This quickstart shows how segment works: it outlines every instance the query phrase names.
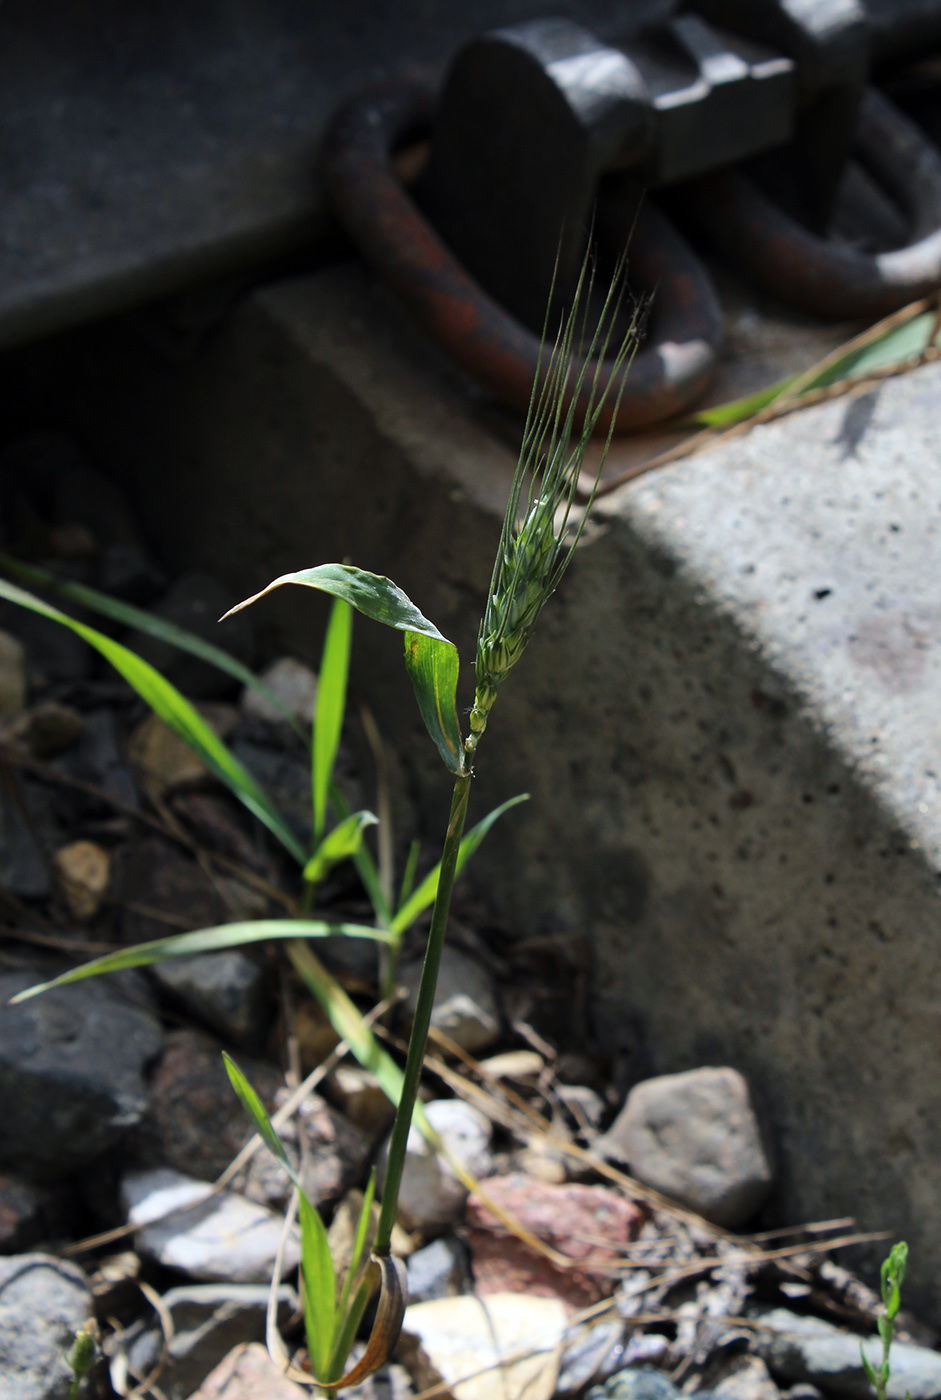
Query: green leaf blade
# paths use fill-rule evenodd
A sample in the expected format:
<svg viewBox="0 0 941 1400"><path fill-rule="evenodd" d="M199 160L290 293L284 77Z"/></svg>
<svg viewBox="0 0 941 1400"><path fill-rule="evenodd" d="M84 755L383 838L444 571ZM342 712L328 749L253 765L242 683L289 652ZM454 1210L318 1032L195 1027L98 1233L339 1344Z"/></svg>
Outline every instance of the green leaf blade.
<svg viewBox="0 0 941 1400"><path fill-rule="evenodd" d="M312 770L313 828L315 843L323 837L326 821L327 799L340 739L345 712L352 630L352 606L338 596L332 608L325 638L318 681L316 706L313 729Z"/></svg>
<svg viewBox="0 0 941 1400"><path fill-rule="evenodd" d="M264 1143L283 1165L294 1185L300 1189L300 1184L297 1174L275 1129L256 1091L244 1073L227 1052L223 1050L222 1055L228 1076L234 1090Z"/></svg>
<svg viewBox="0 0 941 1400"><path fill-rule="evenodd" d="M301 1227L301 1266L303 1282L305 1332L313 1373L319 1379L326 1379L335 1340L336 1312L336 1277L330 1253L326 1230L318 1212L301 1190L299 1196L299 1211Z"/></svg>
<svg viewBox="0 0 941 1400"><path fill-rule="evenodd" d="M305 880L311 883L319 883L335 865L356 855L362 846L363 835L367 827L377 824L378 820L374 814L368 811L360 811L345 818L323 839L318 848L305 867L303 874Z"/></svg>
<svg viewBox="0 0 941 1400"><path fill-rule="evenodd" d="M418 632L443 642L447 641L434 625L423 615L402 590L389 579L345 564L325 564L281 576L273 581L264 589L235 606L224 617L230 616L257 601L279 587L289 584L311 587L342 599L364 615L398 630Z"/></svg>
<svg viewBox="0 0 941 1400"><path fill-rule="evenodd" d="M330 923L320 920L285 920L252 921L222 925L163 938L104 955L63 973L47 982L27 988L12 998L10 1004L18 1004L46 991L99 975L152 964L175 958L215 952L268 940L329 937L339 935L390 943L394 940L388 931L365 925L344 922Z"/></svg>
<svg viewBox="0 0 941 1400"><path fill-rule="evenodd" d="M307 856L299 841L258 784L186 698L151 665L122 644L91 627L78 621L8 581L0 579L0 597L66 627L84 639L117 670L151 709L202 761L272 833L302 865Z"/></svg>
<svg viewBox="0 0 941 1400"><path fill-rule="evenodd" d="M445 765L451 773L457 775L464 771L463 743L457 714L456 695L459 673L458 651L450 644L408 629L405 634L405 667L413 686L423 721Z"/></svg>

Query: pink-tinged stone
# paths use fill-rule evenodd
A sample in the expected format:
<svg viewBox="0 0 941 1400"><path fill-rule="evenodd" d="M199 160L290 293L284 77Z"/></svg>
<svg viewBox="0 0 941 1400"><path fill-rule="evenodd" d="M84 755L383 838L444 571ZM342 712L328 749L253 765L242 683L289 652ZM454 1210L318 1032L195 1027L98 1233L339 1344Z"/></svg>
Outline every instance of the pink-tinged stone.
<svg viewBox="0 0 941 1400"><path fill-rule="evenodd" d="M270 1359L265 1347L257 1343L238 1345L210 1374L190 1400L308 1400L309 1392L296 1385L281 1374Z"/></svg>
<svg viewBox="0 0 941 1400"><path fill-rule="evenodd" d="M515 1237L475 1192L468 1201L466 1217L476 1292L481 1295L509 1292L559 1298L573 1311L585 1307L613 1291L621 1248L636 1238L645 1220L644 1211L609 1188L574 1184L551 1184L521 1173L481 1181L481 1192L551 1248L576 1262L576 1268L557 1265Z"/></svg>

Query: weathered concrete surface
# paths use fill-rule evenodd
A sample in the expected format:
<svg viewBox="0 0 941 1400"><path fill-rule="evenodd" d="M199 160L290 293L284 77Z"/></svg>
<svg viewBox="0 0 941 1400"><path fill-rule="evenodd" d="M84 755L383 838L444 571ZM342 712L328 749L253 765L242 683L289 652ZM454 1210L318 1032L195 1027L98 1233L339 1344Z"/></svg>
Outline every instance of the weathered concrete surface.
<svg viewBox="0 0 941 1400"><path fill-rule="evenodd" d="M941 948L938 676L941 660L938 560L941 366L885 382L874 395L808 409L623 489L607 501L496 712L480 755L475 812L524 787L534 796L478 854L475 879L507 928L562 937L591 932L598 1034L630 1079L711 1063L743 1070L774 1133L781 1178L775 1211L788 1220L855 1213L863 1226L898 1231L913 1243L912 1301L936 1310L941 1302L941 1080ZM518 427L466 391L355 268L339 268L255 294L183 372L118 330L103 336L93 359L99 369L74 378L71 416L132 486L171 562L208 568L230 580L234 600L287 569L349 553L359 565L391 574L460 647L469 699L470 661ZM374 629L366 656L361 624L354 681L409 758L430 833L440 829L447 786L415 713L396 639ZM303 590L283 590L257 618L271 630L271 650L316 658L321 615Z"/></svg>
<svg viewBox="0 0 941 1400"><path fill-rule="evenodd" d="M343 6L275 0L192 5L184 0L91 0L49 0L40 7L25 0L5 0L0 18L0 345L12 344L174 291L208 275L218 277L286 253L322 250L329 226L317 176L318 150L326 121L338 102L358 88L406 68L436 75L455 48L483 29L544 15L543 0L402 0L394 6L377 6L373 0L348 0ZM674 6L676 0L579 0L570 12L605 37Z"/></svg>

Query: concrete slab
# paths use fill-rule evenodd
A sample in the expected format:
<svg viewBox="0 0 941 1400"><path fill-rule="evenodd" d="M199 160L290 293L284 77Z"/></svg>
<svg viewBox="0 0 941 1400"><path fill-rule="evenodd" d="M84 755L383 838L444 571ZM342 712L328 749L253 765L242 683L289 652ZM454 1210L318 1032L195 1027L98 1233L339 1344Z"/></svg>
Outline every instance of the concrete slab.
<svg viewBox="0 0 941 1400"><path fill-rule="evenodd" d="M935 701L941 664L940 366L927 366L865 395L808 409L624 488L606 501L497 710L480 751L474 813L524 788L534 794L477 856L476 887L506 929L561 941L592 982L594 1030L622 1082L705 1064L730 1064L747 1074L772 1131L779 1167L776 1217L790 1221L855 1213L864 1227L889 1229L912 1243L911 1302L938 1312L941 1257L941 903L941 734ZM461 648L470 700L470 663L518 427L471 393L358 269L339 267L254 294L185 367L168 362L120 326L104 333L62 383L64 411L128 483L171 561L213 569L242 597L284 570L339 556L391 575ZM357 632L354 682L406 759L427 832L439 831L447 784L413 709L396 639L362 625ZM317 658L321 615L300 589L263 604L272 650Z"/></svg>

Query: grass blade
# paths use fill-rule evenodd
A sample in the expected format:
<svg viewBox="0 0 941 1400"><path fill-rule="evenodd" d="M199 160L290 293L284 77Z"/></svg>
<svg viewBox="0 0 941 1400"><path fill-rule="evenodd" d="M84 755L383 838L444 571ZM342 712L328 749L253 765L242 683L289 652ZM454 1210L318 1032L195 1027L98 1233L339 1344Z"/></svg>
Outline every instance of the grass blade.
<svg viewBox="0 0 941 1400"><path fill-rule="evenodd" d="M440 876L440 861L414 891L396 913L391 923L391 931L398 939L434 901ZM530 794L520 794L497 807L479 822L462 838L456 868L457 875L477 849L497 819L511 808L527 800Z"/></svg>
<svg viewBox="0 0 941 1400"><path fill-rule="evenodd" d="M325 828L328 792L332 778L345 712L352 626L352 607L341 598L336 598L332 608L325 638L318 681L316 708L313 727L312 760L312 790L314 843L321 842Z"/></svg>
<svg viewBox="0 0 941 1400"><path fill-rule="evenodd" d="M299 1211L301 1227L301 1266L303 1278L303 1294L305 1329L313 1374L319 1379L327 1379L327 1373L334 1347L336 1319L336 1279L325 1228L318 1212L304 1194L299 1192Z"/></svg>
<svg viewBox="0 0 941 1400"><path fill-rule="evenodd" d="M336 864L355 856L361 847L365 829L378 822L373 812L361 811L344 818L324 839L304 869L303 878L312 884L320 882Z"/></svg>
<svg viewBox="0 0 941 1400"><path fill-rule="evenodd" d="M62 578L36 565L23 562L0 552L0 566L31 585L51 590L74 603L175 646L208 663L264 696L307 744L308 737L304 727L275 694L255 673L225 650L210 643L178 625L91 587Z"/></svg>
<svg viewBox="0 0 941 1400"><path fill-rule="evenodd" d="M340 1312L341 1323L337 1332L325 1379L333 1382L342 1371L350 1352L363 1316L375 1289L376 1266L372 1265L359 1283L352 1304L344 1314Z"/></svg>
<svg viewBox="0 0 941 1400"><path fill-rule="evenodd" d="M303 1194L298 1175L258 1095L248 1079L228 1053L223 1050L222 1055L227 1073L234 1090L264 1143L283 1165L295 1187Z"/></svg>
<svg viewBox="0 0 941 1400"><path fill-rule="evenodd" d="M150 707L197 755L204 763L272 833L302 865L307 855L292 831L255 780L210 727L190 702L152 666L132 651L88 625L81 623L8 581L0 579L0 597L66 627L84 639L115 668Z"/></svg>
<svg viewBox="0 0 941 1400"><path fill-rule="evenodd" d="M390 932L365 925L307 920L263 920L229 924L170 936L104 955L61 974L52 980L26 989L13 998L11 1004L19 1003L48 990L95 976L181 957L213 952L267 940L327 937L337 935L370 939L388 943L393 941Z"/></svg>

